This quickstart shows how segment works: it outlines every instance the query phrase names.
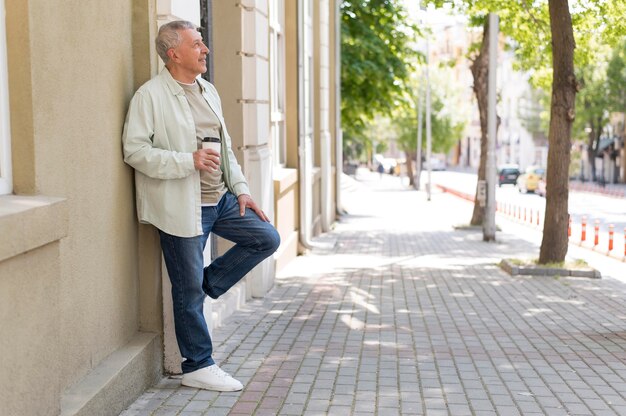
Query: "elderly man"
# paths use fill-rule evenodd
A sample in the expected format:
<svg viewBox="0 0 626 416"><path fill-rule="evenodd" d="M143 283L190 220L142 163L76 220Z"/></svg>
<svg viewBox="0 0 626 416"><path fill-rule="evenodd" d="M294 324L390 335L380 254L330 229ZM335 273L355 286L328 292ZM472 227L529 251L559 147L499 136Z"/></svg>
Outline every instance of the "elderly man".
<svg viewBox="0 0 626 416"><path fill-rule="evenodd" d="M231 140L226 129L219 97L215 87L198 76L206 71L206 57L209 52L194 24L186 21L175 21L161 26L156 39L156 48L166 67L155 77L140 87L131 100L123 132L124 161L135 169L137 210L139 222L153 224L159 231L162 250L171 283L176 337L182 357L182 385L217 391L237 391L243 388L241 383L219 368L212 358L212 343L203 314L203 305L206 294L215 300L227 291L254 267L276 250L280 242L279 236L267 217L251 198L246 180L231 148ZM210 231L236 244L206 267L203 261L203 251Z"/></svg>

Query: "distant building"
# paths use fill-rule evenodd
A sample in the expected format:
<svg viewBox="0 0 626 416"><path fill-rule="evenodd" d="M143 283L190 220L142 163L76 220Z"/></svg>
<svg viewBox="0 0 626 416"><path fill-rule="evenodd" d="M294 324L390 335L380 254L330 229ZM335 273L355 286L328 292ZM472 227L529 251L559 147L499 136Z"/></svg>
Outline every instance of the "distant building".
<svg viewBox="0 0 626 416"><path fill-rule="evenodd" d="M529 132L522 118L523 114L531 105L536 106L537 102L532 102L532 94L527 75L513 69L513 54L505 49L503 39L499 42L497 75L498 97L498 114L500 121L496 143L496 165L515 163L522 169L530 165L547 166L547 140L545 134ZM481 132L477 102L472 88L474 81L470 69L471 63L467 57L469 48L473 43L482 41L482 29L468 27L465 21L455 16L439 16L438 25L433 27L434 34L430 49L431 67L441 63L452 64L454 77L452 81L462 85L462 91L455 106L455 111L466 111L469 117L465 130L456 147L448 155L449 163L463 167L478 168L480 161Z"/></svg>

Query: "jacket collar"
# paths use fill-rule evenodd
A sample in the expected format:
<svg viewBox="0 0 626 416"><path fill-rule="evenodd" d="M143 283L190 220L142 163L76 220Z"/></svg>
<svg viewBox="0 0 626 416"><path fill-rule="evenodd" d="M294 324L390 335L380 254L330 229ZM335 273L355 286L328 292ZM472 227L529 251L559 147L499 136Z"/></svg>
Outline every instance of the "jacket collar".
<svg viewBox="0 0 626 416"><path fill-rule="evenodd" d="M171 75L171 74L167 68L168 67L164 67L161 71L159 75L168 87L170 91L173 95L184 95L184 90L180 85ZM205 88L199 80L199 76L196 80L201 87L204 92Z"/></svg>

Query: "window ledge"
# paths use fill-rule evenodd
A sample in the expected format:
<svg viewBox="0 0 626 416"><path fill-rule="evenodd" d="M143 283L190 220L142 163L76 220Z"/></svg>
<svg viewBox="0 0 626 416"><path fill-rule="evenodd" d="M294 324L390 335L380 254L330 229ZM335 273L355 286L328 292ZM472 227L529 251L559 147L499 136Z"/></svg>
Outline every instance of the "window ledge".
<svg viewBox="0 0 626 416"><path fill-rule="evenodd" d="M292 186L298 181L298 172L296 169L279 167L274 167L273 172L273 178L275 189L275 194L280 195Z"/></svg>
<svg viewBox="0 0 626 416"><path fill-rule="evenodd" d="M2 261L58 240L66 236L68 231L68 212L66 199L46 196L32 196L6 195L0 197L0 261Z"/></svg>

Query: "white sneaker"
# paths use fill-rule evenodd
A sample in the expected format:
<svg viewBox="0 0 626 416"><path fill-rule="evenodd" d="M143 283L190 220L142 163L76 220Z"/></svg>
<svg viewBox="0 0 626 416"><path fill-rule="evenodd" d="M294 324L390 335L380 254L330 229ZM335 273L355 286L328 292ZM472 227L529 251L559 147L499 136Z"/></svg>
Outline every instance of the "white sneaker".
<svg viewBox="0 0 626 416"><path fill-rule="evenodd" d="M239 391L243 389L242 383L235 379L227 373L222 370L217 364L215 364L183 375L181 383L184 386L209 390L226 392L229 391Z"/></svg>

